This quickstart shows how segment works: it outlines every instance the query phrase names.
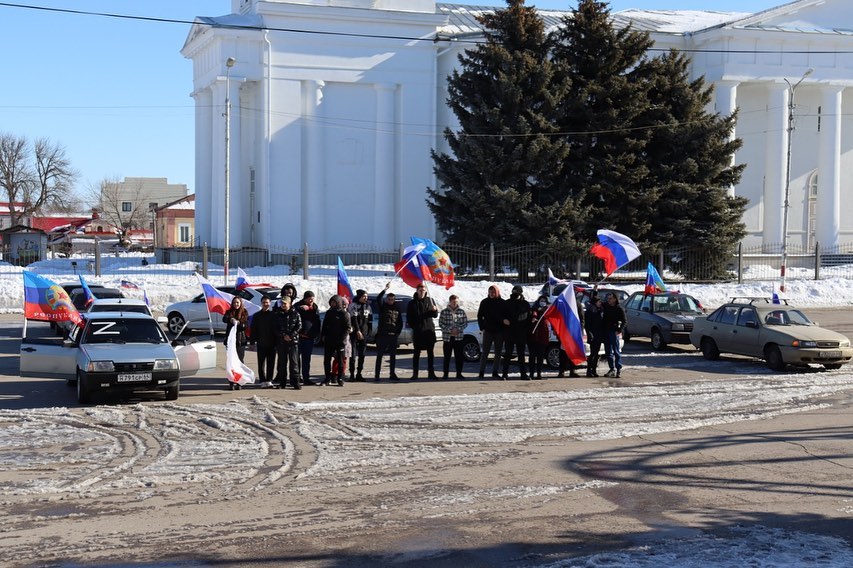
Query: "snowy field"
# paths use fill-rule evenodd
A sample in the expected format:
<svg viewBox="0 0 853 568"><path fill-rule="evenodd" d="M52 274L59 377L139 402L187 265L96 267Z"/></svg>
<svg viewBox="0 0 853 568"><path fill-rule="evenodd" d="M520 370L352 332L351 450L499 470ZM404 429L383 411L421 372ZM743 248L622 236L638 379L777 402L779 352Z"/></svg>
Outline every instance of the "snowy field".
<svg viewBox="0 0 853 568"><path fill-rule="evenodd" d="M176 522L202 543L206 531L215 534L236 523L247 536L279 524L293 538L310 538L321 526L341 526L355 534L377 518L388 526L523 517L533 511L583 509L599 492L616 491L629 482L615 474L578 476L545 467L570 447L589 447L747 427L824 412L853 393L851 370L781 374L733 360L715 362L714 374L692 374L688 380L651 379L612 389L605 383L567 389L558 379L533 393L514 386L454 394L411 393L346 399L347 389L333 390L337 399L293 400L246 390L222 404L184 397L177 403L152 402L82 408L42 407L8 410L0 400L0 506L10 511L0 535L0 546L11 566L96 561L119 565L111 551L136 542L175 551L172 532L122 524L86 529L87 523L131 503L138 517L166 515L164 502L177 511L196 511ZM853 566L852 544L839 537L752 523L708 531L687 526L673 534L559 561L534 556L511 564L538 567L723 567ZM784 297L807 307L849 306L853 300L853 281L828 278L820 281L792 280ZM201 292L193 276L170 276L153 267L150 275L131 279L147 290L156 310ZM773 283L678 287L713 308L734 296L768 296ZM626 367L653 372L667 357L676 376L707 364L699 355L645 352L626 355ZM418 542L403 552L385 557L385 564L441 565L449 550L430 542ZM284 275L272 283L294 282L300 293L311 288L323 307L335 290L334 270L318 268L310 281ZM379 292L392 274L390 266L347 267L353 287ZM430 288L441 305L452 292L460 297L465 308L474 312L489 282L459 283L450 290ZM5 274L0 279L0 311L22 314L22 277ZM848 486L827 493L832 518L853 518L853 496ZM229 565L195 558L178 563L159 562L150 554L141 556L149 567ZM397 279L391 289L400 295L413 291ZM523 471L542 458L543 470L527 475ZM116 287L120 277L88 280ZM289 524L277 518L294 506ZM539 286L526 286L526 297L535 297ZM72 527L85 533L72 538L64 533ZM512 283L498 283L507 297ZM21 378L0 375L0 384Z"/></svg>

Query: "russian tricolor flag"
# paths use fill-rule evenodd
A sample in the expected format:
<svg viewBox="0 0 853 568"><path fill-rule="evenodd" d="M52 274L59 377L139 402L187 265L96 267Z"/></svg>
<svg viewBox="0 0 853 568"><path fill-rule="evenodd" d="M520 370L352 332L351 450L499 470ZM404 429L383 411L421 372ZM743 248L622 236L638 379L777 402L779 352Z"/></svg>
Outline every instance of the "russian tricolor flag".
<svg viewBox="0 0 853 568"><path fill-rule="evenodd" d="M196 274L198 280L202 288L209 312L224 315L230 307L234 296L230 294L217 289L206 279L198 274ZM243 305L247 311L250 318L256 313L260 311L260 307L252 302L244 300Z"/></svg>
<svg viewBox="0 0 853 568"><path fill-rule="evenodd" d="M242 268L238 267L237 270L236 290L240 291L248 287L274 287L269 283L250 283L248 280L248 276Z"/></svg>
<svg viewBox="0 0 853 568"><path fill-rule="evenodd" d="M583 329L578 312L577 303L573 286L567 286L543 315L542 319L550 323L570 361L575 365L586 363L585 349L583 335Z"/></svg>
<svg viewBox="0 0 853 568"><path fill-rule="evenodd" d="M640 256L640 252L636 244L633 240L622 234L613 231L601 229L597 231L598 239L601 244L595 244L590 248L590 253L604 261L606 274L608 277L619 268L627 264L632 260Z"/></svg>

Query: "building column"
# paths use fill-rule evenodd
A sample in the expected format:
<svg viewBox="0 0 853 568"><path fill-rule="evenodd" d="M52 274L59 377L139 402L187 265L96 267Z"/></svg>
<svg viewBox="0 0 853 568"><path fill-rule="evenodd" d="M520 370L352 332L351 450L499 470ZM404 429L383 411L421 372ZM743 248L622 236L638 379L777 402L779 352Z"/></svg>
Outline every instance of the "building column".
<svg viewBox="0 0 853 568"><path fill-rule="evenodd" d="M210 217L209 246L216 248L224 248L224 178L225 134L225 102L226 80L224 76L219 78L212 84L213 100L211 118L211 146L210 177L213 182L210 188Z"/></svg>
<svg viewBox="0 0 853 568"><path fill-rule="evenodd" d="M323 217L323 205L326 201L326 196L323 167L325 162L323 148L324 141L321 120L321 106L325 82L318 80L310 80L302 82L302 91L303 107L302 111L303 129L303 152L302 161L303 181L301 191L301 240L314 248L326 247Z"/></svg>
<svg viewBox="0 0 853 568"><path fill-rule="evenodd" d="M375 186L373 198L374 211L373 234L373 243L394 248L396 238L396 224L390 220L397 219L396 214L399 198L395 189L396 146L395 142L396 124L396 108L395 102L396 84L386 83L374 84L376 95L376 122L374 170L375 174Z"/></svg>
<svg viewBox="0 0 853 568"><path fill-rule="evenodd" d="M716 111L719 115L727 117L733 115L737 109L737 89L740 83L736 81L727 81L723 80L715 83L716 101ZM728 189L728 193L730 197L734 197L735 193L735 187L731 185ZM733 128L729 139L730 141L736 139L736 130ZM734 153L731 156L731 166L735 166L735 161L736 157Z"/></svg>
<svg viewBox="0 0 853 568"><path fill-rule="evenodd" d="M195 145L196 151L195 174L195 236L203 242L211 242L212 236L211 210L213 190L212 165L213 159L212 153L213 143L212 137L213 116L213 96L210 89L202 89L191 94L195 101ZM205 148L210 149L207 153L198 151Z"/></svg>
<svg viewBox="0 0 853 568"><path fill-rule="evenodd" d="M816 238L822 247L830 247L839 245L841 189L841 128L843 87L830 85L821 89L822 102L821 127L819 139L818 186L816 220Z"/></svg>
<svg viewBox="0 0 853 568"><path fill-rule="evenodd" d="M784 194L787 177L789 92L787 84L774 83L768 86L767 113L768 117L765 156L765 174L763 196L764 202L762 240L764 248L770 252L778 252L783 240L783 214Z"/></svg>
<svg viewBox="0 0 853 568"><path fill-rule="evenodd" d="M248 198L243 189L245 185L244 172L242 165L242 152L241 89L244 78L232 76L230 80L230 127L229 202L229 218L230 230L229 239L231 249L245 246L246 217L244 212ZM237 270L234 266L230 270Z"/></svg>

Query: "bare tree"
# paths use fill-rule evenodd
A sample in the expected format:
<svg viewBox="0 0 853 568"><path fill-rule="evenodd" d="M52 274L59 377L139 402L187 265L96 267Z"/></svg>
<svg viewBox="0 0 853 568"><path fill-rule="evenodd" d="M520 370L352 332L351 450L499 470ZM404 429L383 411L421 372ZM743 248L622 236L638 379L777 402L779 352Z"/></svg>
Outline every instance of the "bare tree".
<svg viewBox="0 0 853 568"><path fill-rule="evenodd" d="M100 213L100 217L117 228L119 232L119 240L124 247L129 245L129 231L133 229L149 228L150 224L150 212L149 208L150 196L144 189L142 181L138 181L134 184L128 184L114 176L101 180L98 185L90 187L89 192L93 202Z"/></svg>
<svg viewBox="0 0 853 568"><path fill-rule="evenodd" d="M64 147L45 138L35 140L32 144L24 137L0 133L0 185L9 204L11 224L15 225L45 207L64 206L72 197L72 187L77 175L71 167Z"/></svg>

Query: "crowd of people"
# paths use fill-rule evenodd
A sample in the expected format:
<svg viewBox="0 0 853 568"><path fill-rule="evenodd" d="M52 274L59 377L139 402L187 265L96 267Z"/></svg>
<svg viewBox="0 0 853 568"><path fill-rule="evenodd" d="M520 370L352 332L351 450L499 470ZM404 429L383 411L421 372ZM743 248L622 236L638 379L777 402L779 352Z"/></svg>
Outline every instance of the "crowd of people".
<svg viewBox="0 0 853 568"><path fill-rule="evenodd" d="M363 382L368 379L364 373L368 337L374 336L376 350L372 379L381 382L383 362L387 355L389 380L397 381L397 346L404 322L395 294L388 291L390 283L379 293L372 307L365 289L356 290L351 304L345 296L333 295L322 319L313 291L306 291L297 301L297 289L291 282L284 285L279 299L274 303L267 297L262 300L261 308L250 320L241 298L235 296L223 319L226 324L226 337L236 325L237 356L243 361L247 345L256 345L259 387L300 389L309 384L344 386L345 381ZM543 317L550 304L547 296L541 296L532 305L524 298L521 286L514 286L508 299L503 299L497 286L490 286L477 311L477 320L482 336L478 378L483 378L492 352L491 377L504 380L509 378L510 364L515 358L522 380L541 379L552 335L551 324ZM431 380L448 379L452 362L456 379L464 379L464 330L470 322L456 295L450 296L446 307L440 311L424 284L419 284L407 306L405 324L411 329L413 347L411 380L417 380L420 376L422 352L426 357L427 378ZM625 312L615 295L609 294L603 299L594 292L585 306L578 298L578 313L590 347L585 376L597 378L602 345L609 369L605 377L621 377L620 335L625 322ZM315 346L323 347L323 375L318 383L310 379L311 360ZM577 369L561 349L558 376L578 377ZM437 342L436 319L442 336L442 374L436 374L435 346ZM232 389L240 387L230 382Z"/></svg>

